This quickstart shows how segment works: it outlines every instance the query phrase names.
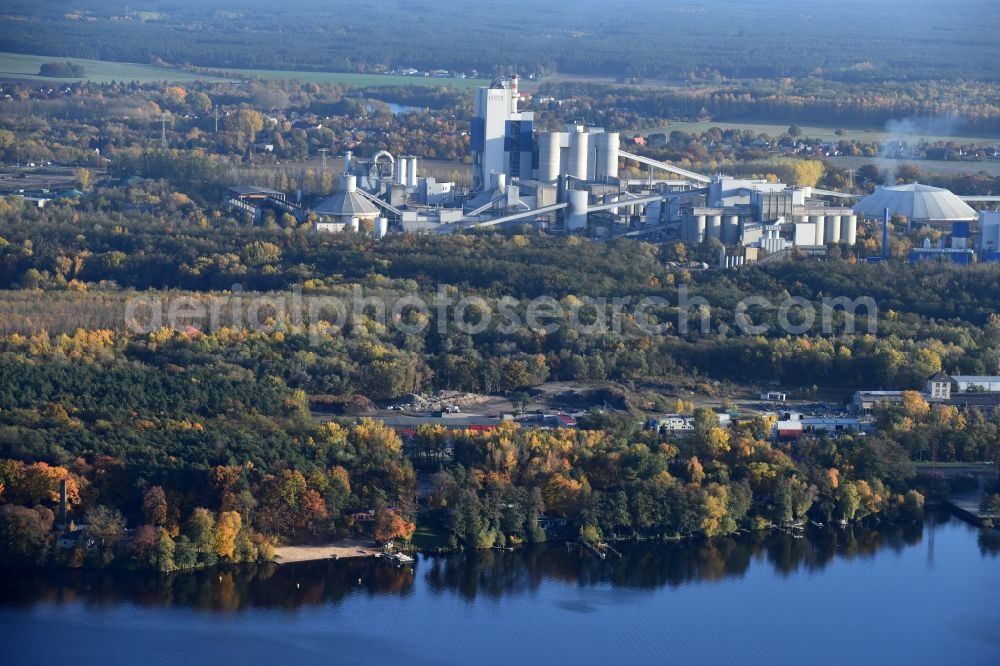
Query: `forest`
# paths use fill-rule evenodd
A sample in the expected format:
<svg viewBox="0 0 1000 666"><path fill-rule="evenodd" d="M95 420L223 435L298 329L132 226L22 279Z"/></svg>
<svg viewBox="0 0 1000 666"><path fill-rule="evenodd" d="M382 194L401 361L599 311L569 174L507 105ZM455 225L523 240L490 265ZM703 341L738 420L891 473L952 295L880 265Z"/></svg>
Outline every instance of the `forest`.
<svg viewBox="0 0 1000 666"><path fill-rule="evenodd" d="M813 75L834 81L866 81L924 79L997 79L996 13L989 0L965 0L950 4L944 12L938 3L893 0L877 3L829 3L812 0L794 5L770 0L749 5L716 0L696 3L633 1L610 14L606 2L507 3L502 17L476 4L434 2L410 3L387 0L355 6L326 4L308 0L285 4L280 12L261 0L152 3L140 0L127 6L111 6L97 0L62 0L42 4L13 0L5 5L0 38L6 50L43 55L223 68L376 71L400 68L474 70L490 75L499 70L663 79L766 78Z"/></svg>
<svg viewBox="0 0 1000 666"><path fill-rule="evenodd" d="M207 335L163 330L144 337L82 330L72 335L5 335L0 346L0 554L3 562L55 563L70 566L124 566L170 570L228 562L267 560L274 541L300 542L366 532L381 542L412 539L417 522L445 533L451 547L483 548L547 540L541 517L567 522L555 535L577 534L586 540L720 535L805 521L921 518L928 481L917 477L910 461L928 456L927 442L939 439L942 457L996 460L1000 455L995 419L951 407L929 406L917 392L908 393L900 406L880 409L878 435L809 439L791 445L770 442L771 419L756 416L723 428L712 409L695 410L695 432L684 438L639 428L632 418L594 412L578 429L532 430L509 423L489 432L453 431L422 425L407 445L394 430L374 420L317 422L309 413L306 394L268 370L246 365L252 359L292 357L266 348L295 341L294 330L263 336L230 329ZM86 541L71 548L55 546L51 529L62 480L66 483L70 519L88 525ZM427 496L416 502L413 460L439 461Z"/></svg>
<svg viewBox="0 0 1000 666"><path fill-rule="evenodd" d="M797 259L732 273L688 270L679 264L700 252L676 243L661 246L625 240L607 243L522 229L441 237L397 234L377 242L364 234L316 235L307 224L271 219L259 224L177 191L167 180L81 182L88 195L35 208L14 197L0 202L0 406L0 553L5 561L169 569L268 559L274 543L310 541L361 533L406 542L418 526L438 532L451 546L482 547L548 539L541 518L567 521L556 537L580 535L589 540L721 534L808 519L819 522L919 515L927 489L910 467L909 460L975 461L997 459L995 414L928 406L915 392L902 407L881 412L878 436L811 440L791 449L768 441L769 424L752 420L724 428L703 423L691 440L636 429L644 412L673 409L669 396L644 404L625 402L626 417L595 414L576 431L519 430L455 434L424 428L408 442L378 422L317 423L310 402L328 395L393 401L410 392L445 388L502 394L558 379L599 380L640 387L685 377L708 394L715 379L750 383L770 379L809 393L821 388L846 396L858 387L920 389L934 372L992 373L1000 366L1000 267L986 265L967 268ZM472 334L433 311L424 327L410 332L366 309L354 314L339 328L314 329L282 314L258 331L230 306L216 328L185 326L137 332L126 326L126 300L133 297L211 303L232 298L237 283L244 297L347 296L359 289L388 301L418 295L430 300L439 287L493 304L509 298L522 323L512 331L493 324ZM850 327L846 313L834 314L835 329L788 336L775 326L759 336L678 331L681 286L711 304L705 315L712 331L734 318L736 305L747 293L766 297L776 304L793 295L818 304L824 296L872 297L879 307L878 331ZM582 335L567 322L543 336L522 316L530 298L557 298L569 314L584 297L662 297L654 316L669 325L665 335L652 335L627 318L622 329ZM90 526L85 544L61 549L51 531L59 480L72 481L72 520ZM416 502L414 459L433 470L431 494ZM863 227L855 252L878 252L878 233ZM890 251L905 254L908 239L901 229ZM776 311L756 310L756 320L775 324Z"/></svg>
<svg viewBox="0 0 1000 666"><path fill-rule="evenodd" d="M4 328L20 334L74 332L82 315L95 328L123 329L121 289L145 291L182 290L209 298L239 285L248 296L261 291L285 300L297 284L306 296L350 296L357 287L392 302L416 294L431 302L440 284L462 296L478 296L493 304L505 296L516 300L520 313L530 300L547 295L570 305L586 297L661 297L664 304L653 314L674 333L649 337L626 319L621 336L648 338L640 345L621 346L621 340L609 335L575 335L566 325L553 335L539 337L523 323L513 335L499 331L500 320L475 335L438 327L436 310L418 337L379 321L348 320L349 336L322 342L341 352L322 355L323 363L351 361L347 366L296 378L296 386L310 393L358 393L387 399L425 385L491 392L527 383L524 379L620 379L660 375L678 369L744 380L762 376L800 384L916 388L935 371L989 374L997 367L999 268L993 265L959 268L797 260L732 273L688 270L669 263L694 256L681 244L658 246L624 240L606 243L529 232L438 237L397 235L378 242L362 235L316 235L306 225L256 224L211 211L161 189L155 197L157 212L109 212L100 201L123 195L120 187L89 200L28 209L13 199L0 204L0 287L41 291L60 308L40 308L34 298L5 298ZM776 324L776 306L792 295L820 306L823 296L870 297L879 305L877 335L861 327L849 334L843 313L834 315L835 337L823 335L818 324L805 336L787 337ZM775 307L756 314L772 326L768 337L703 335L696 326L682 336L677 331L681 287L711 303L708 322L712 331L734 321L736 304L748 293L766 296ZM372 374L366 335L387 353L386 375ZM856 251L879 253L875 227L863 227ZM910 243L920 243L918 235L894 241L889 251L904 256ZM137 198L149 185L125 188L126 197Z"/></svg>
<svg viewBox="0 0 1000 666"><path fill-rule="evenodd" d="M490 432L451 432L425 427L406 439L377 421L318 421L310 402L328 395L391 401L414 391L450 388L489 393L520 391L553 379L608 380L637 388L684 376L708 395L719 378L743 383L774 379L808 394L820 386L846 396L857 387L919 389L934 372L992 373L1000 366L999 268L989 265L960 268L797 259L731 273L689 270L675 263L689 252L682 244L601 243L578 237L553 237L528 229L438 237L400 234L378 241L362 234L318 236L305 225L255 224L181 197L163 180L131 185L91 185L90 196L31 209L13 198L0 202L0 406L0 558L7 562L173 569L269 559L274 544L363 534L385 541L409 542L418 526L441 535L448 546L475 548L578 537L589 541L710 536L805 521L915 519L933 487L915 473L910 460L977 461L998 459L997 413L929 405L913 391L899 407L880 409L876 435L807 439L793 445L771 442L768 419L745 419L722 428L711 410L696 412L696 433L682 438L637 428L644 412L673 409L669 397L583 418L579 429L542 431L506 426ZM583 334L566 324L545 336L525 322L511 331L492 324L472 334L453 322L408 330L364 308L338 327L316 330L283 314L255 331L230 307L217 329L184 325L137 332L124 324L127 298L216 300L230 298L238 282L245 297L346 296L359 289L387 300L432 295L439 287L494 303L505 296L519 314L535 296L555 297L570 311L583 297L660 296L657 320L670 324L665 334L652 335L627 318L622 330ZM825 295L872 296L879 307L878 331L850 327L846 312L835 315L835 329L789 336L775 326L760 336L706 334L676 330L681 285L711 304L706 314L713 331L734 317L736 304L748 293L780 302L792 294L817 304ZM60 547L54 526L58 484L67 481L73 522L90 526L80 544ZM429 493L416 500L416 462L432 474ZM774 308L754 311L755 321L775 322ZM142 196L150 208L129 209L120 203ZM876 242L874 230L865 230L858 247Z"/></svg>

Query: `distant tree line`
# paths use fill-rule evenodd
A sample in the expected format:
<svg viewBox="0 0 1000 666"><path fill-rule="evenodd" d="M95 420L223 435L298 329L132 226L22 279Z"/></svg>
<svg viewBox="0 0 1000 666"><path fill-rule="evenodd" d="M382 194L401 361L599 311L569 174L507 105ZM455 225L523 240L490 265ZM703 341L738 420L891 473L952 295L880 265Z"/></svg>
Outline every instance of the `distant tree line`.
<svg viewBox="0 0 1000 666"><path fill-rule="evenodd" d="M277 16L271 4L258 0L242 3L238 12L219 0L176 7L150 21L111 21L114 9L92 2L66 7L66 14L51 11L50 5L20 5L19 20L0 24L0 39L7 50L57 56L221 68L322 70L368 72L398 68L476 70L489 76L498 71L553 72L620 77L667 77L675 81L804 76L843 81L877 81L915 79L996 80L997 48L986 23L983 30L968 30L971 17L991 17L989 2L973 0L950 12L924 0L915 3L896 0L846 9L838 5L813 4L802 14L788 15L786 3L770 0L741 8L720 0L706 0L696 12L672 2L636 0L627 14L610 20L604 3L579 2L569 11L520 0L508 4L512 21L497 21L488 9L475 5L404 5L373 11L367 7L331 7L315 0L299 3Z"/></svg>

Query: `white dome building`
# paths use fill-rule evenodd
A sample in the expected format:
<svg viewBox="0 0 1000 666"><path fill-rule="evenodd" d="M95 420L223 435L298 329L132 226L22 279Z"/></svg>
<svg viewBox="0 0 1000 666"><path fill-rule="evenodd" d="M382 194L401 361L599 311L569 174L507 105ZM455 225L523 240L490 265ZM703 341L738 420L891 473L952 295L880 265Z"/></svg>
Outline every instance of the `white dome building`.
<svg viewBox="0 0 1000 666"><path fill-rule="evenodd" d="M948 226L956 222L971 222L977 219L977 212L949 190L920 184L908 184L895 186L878 187L875 192L859 201L853 208L856 213L870 219L880 219L888 207L890 215L899 214L904 216L913 224L924 224L938 226Z"/></svg>

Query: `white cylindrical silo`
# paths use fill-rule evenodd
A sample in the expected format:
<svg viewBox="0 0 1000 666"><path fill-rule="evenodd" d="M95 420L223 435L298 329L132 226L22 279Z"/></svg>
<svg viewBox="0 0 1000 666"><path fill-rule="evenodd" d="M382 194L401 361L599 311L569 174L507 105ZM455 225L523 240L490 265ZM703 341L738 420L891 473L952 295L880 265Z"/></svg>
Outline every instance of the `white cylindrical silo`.
<svg viewBox="0 0 1000 666"><path fill-rule="evenodd" d="M824 239L825 243L840 243L840 215L826 215L825 220Z"/></svg>
<svg viewBox="0 0 1000 666"><path fill-rule="evenodd" d="M810 215L808 219L811 223L815 225L815 241L816 245L821 245L825 244L825 219L823 215Z"/></svg>
<svg viewBox="0 0 1000 666"><path fill-rule="evenodd" d="M395 162L394 167L395 171L394 176L395 183L399 185L406 185L407 179L408 160L404 157L399 157Z"/></svg>
<svg viewBox="0 0 1000 666"><path fill-rule="evenodd" d="M407 173L407 188L416 188L418 183L417 182L418 158L414 157L410 157L408 160L409 167Z"/></svg>
<svg viewBox="0 0 1000 666"><path fill-rule="evenodd" d="M376 239L384 238L388 232L388 219L384 217L378 217L375 222L373 232Z"/></svg>
<svg viewBox="0 0 1000 666"><path fill-rule="evenodd" d="M347 192L352 192L356 191L356 177L351 175L345 174L341 176L340 189L341 189Z"/></svg>
<svg viewBox="0 0 1000 666"><path fill-rule="evenodd" d="M739 226L739 219L738 215L724 215L723 220L722 235L721 239L724 244L734 244L738 242Z"/></svg>
<svg viewBox="0 0 1000 666"><path fill-rule="evenodd" d="M596 135L596 159L595 176L597 180L605 180L618 177L618 164L620 144L619 134L616 132L607 132Z"/></svg>
<svg viewBox="0 0 1000 666"><path fill-rule="evenodd" d="M548 132L540 134L539 154L538 179L545 182L552 182L558 179L560 168L560 155L561 151L560 142L560 133L554 132Z"/></svg>
<svg viewBox="0 0 1000 666"><path fill-rule="evenodd" d="M700 244L705 241L706 228L707 224L706 215L702 214L694 215L694 224L692 237L690 239L692 243Z"/></svg>
<svg viewBox="0 0 1000 666"><path fill-rule="evenodd" d="M568 192L568 205L566 219L566 230L576 230L586 228L587 224L588 192L581 190L572 190Z"/></svg>
<svg viewBox="0 0 1000 666"><path fill-rule="evenodd" d="M712 239L721 239L722 216L718 214L706 215L706 222L707 226L706 231L706 241Z"/></svg>
<svg viewBox="0 0 1000 666"><path fill-rule="evenodd" d="M568 175L584 180L587 180L588 160L589 142L590 134L579 129L570 136L570 143L569 156L567 170Z"/></svg>
<svg viewBox="0 0 1000 666"><path fill-rule="evenodd" d="M349 223L349 227L352 232L358 233L360 229L360 223L359 218L355 217L351 217Z"/></svg>
<svg viewBox="0 0 1000 666"><path fill-rule="evenodd" d="M856 231L857 219L855 215L843 215L841 218L841 225L840 238L841 242L846 243L853 246L856 241Z"/></svg>

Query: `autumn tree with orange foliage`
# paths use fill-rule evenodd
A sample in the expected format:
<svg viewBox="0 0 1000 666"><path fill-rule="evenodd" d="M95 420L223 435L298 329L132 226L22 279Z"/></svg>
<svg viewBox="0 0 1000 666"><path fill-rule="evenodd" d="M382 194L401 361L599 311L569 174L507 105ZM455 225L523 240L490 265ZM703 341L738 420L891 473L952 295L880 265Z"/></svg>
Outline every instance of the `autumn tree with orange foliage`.
<svg viewBox="0 0 1000 666"><path fill-rule="evenodd" d="M399 509L387 508L376 512L374 539L381 543L387 543L395 539L401 539L406 542L410 541L416 528L415 523L406 520Z"/></svg>
<svg viewBox="0 0 1000 666"><path fill-rule="evenodd" d="M60 466L52 466L45 462L38 462L27 464L14 460L1 460L0 465L0 496L7 502L29 505L45 505L56 506L60 500L60 481L66 480L67 504L71 509L80 503L80 490L78 480L68 469Z"/></svg>

